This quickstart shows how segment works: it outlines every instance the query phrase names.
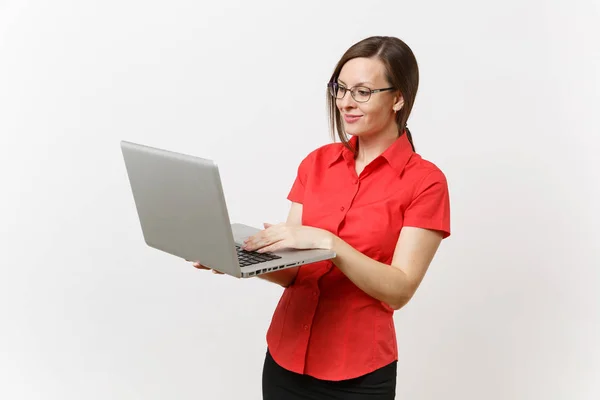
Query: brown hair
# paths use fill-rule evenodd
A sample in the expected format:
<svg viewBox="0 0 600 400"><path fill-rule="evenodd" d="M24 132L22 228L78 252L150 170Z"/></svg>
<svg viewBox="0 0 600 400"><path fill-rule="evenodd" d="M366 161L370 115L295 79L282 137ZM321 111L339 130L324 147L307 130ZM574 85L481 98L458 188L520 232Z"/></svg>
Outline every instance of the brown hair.
<svg viewBox="0 0 600 400"><path fill-rule="evenodd" d="M418 89L419 77L418 65L412 50L401 40L395 37L379 36L373 36L365 39L355 44L346 51L337 64L329 82L337 82L340 72L345 63L352 59L361 57L368 58L376 57L384 64L386 72L386 78L391 86L399 90L405 102L402 108L396 115L396 123L398 127L399 136L406 132L414 152L415 148L413 143L412 136L407 126L407 121L412 109ZM336 131L338 137L347 148L355 152L350 146L343 128L341 113L336 105L336 100L328 94L328 105L331 133L334 140Z"/></svg>

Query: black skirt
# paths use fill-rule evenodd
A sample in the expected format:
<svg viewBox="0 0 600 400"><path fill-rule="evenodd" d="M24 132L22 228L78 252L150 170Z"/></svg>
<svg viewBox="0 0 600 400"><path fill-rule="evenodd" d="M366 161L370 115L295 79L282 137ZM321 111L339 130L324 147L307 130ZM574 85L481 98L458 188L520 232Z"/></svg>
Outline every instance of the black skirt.
<svg viewBox="0 0 600 400"><path fill-rule="evenodd" d="M263 400L293 400L300 399L305 400L312 399L317 400L321 399L366 400L395 400L395 395L397 371L397 361L361 377L340 381L327 381L289 371L283 368L276 363L269 352L267 351L263 368L262 383Z"/></svg>

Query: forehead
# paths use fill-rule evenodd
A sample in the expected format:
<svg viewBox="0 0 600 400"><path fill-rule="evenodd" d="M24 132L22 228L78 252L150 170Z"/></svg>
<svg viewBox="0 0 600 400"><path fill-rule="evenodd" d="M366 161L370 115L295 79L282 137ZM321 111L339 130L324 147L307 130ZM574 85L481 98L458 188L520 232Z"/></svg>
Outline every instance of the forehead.
<svg viewBox="0 0 600 400"><path fill-rule="evenodd" d="M378 58L354 58L345 63L340 72L338 80L350 86L360 83L384 84L386 82L385 75L385 66Z"/></svg>

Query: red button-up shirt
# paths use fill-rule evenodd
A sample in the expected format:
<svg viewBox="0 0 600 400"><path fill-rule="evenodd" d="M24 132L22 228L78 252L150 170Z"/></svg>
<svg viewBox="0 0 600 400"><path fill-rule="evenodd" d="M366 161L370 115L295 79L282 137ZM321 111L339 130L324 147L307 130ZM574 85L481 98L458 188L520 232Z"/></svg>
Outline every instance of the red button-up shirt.
<svg viewBox="0 0 600 400"><path fill-rule="evenodd" d="M340 143L328 144L310 153L300 164L297 177L288 196L288 200L303 204L302 224L330 231L364 254L382 263L391 264L396 244L403 225L442 231L444 237L450 236L449 196L445 175L433 164L423 159L412 150L406 135L402 135L380 156L364 168L360 176L356 175L354 156ZM295 282L285 289L274 313L267 335L267 344L275 361L288 370L328 380L342 380L364 375L398 359L397 343L392 308L368 295L351 282L330 260L300 266ZM349 141L356 145L356 136Z"/></svg>

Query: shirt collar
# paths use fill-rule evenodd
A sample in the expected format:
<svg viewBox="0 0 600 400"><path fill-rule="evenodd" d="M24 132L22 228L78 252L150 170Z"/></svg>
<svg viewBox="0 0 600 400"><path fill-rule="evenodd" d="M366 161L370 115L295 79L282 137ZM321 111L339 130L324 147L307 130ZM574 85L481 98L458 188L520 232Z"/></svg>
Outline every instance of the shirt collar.
<svg viewBox="0 0 600 400"><path fill-rule="evenodd" d="M407 134L405 133L393 142L378 158L381 157L386 160L391 167L400 175L401 175L404 169L414 152L408 138ZM340 152L335 152L328 165L329 167L342 159L354 162L354 158L352 152L342 145ZM352 136L349 141L350 146L355 148L359 137Z"/></svg>

